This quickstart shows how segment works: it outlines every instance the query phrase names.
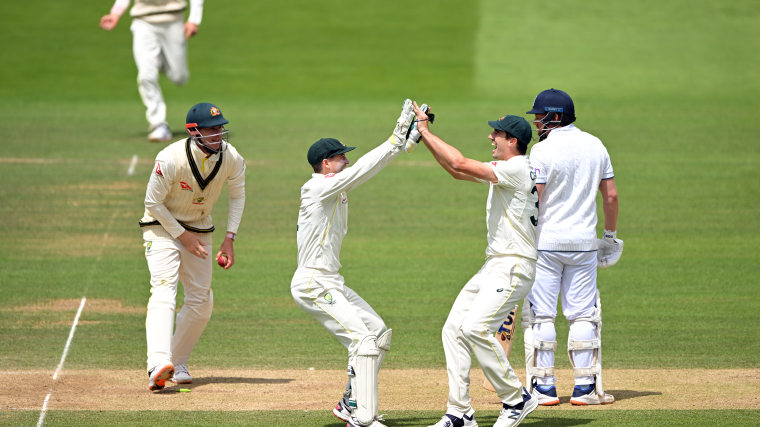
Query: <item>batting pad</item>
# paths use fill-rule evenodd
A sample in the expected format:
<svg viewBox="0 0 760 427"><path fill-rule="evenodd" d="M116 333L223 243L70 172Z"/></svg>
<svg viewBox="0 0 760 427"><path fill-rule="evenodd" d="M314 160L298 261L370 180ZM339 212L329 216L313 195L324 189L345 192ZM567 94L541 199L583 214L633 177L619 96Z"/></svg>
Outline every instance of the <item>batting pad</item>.
<svg viewBox="0 0 760 427"><path fill-rule="evenodd" d="M380 351L377 345L377 337L373 335L369 335L361 340L356 358L355 375L356 387L356 407L355 414L358 421L364 425L368 425L373 422L378 410L378 393L377 380L378 362Z"/></svg>

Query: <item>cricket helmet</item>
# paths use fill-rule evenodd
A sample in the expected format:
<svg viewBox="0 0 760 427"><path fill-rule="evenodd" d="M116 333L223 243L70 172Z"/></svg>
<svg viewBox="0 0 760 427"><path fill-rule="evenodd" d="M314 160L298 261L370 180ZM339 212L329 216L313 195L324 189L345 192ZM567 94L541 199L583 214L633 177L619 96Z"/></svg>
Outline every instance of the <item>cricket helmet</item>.
<svg viewBox="0 0 760 427"><path fill-rule="evenodd" d="M227 150L229 142L229 130L224 129L224 125L230 122L224 118L220 109L212 103L199 103L190 108L187 114L186 121L186 129L194 141L206 151L212 154L216 154ZM217 134L202 136L198 129L222 126L222 131ZM221 135L221 141L217 148L213 148L211 140L215 137Z"/></svg>
<svg viewBox="0 0 760 427"><path fill-rule="evenodd" d="M574 122L576 118L574 104L570 96L564 91L552 88L539 93L534 100L532 109L525 113L530 114L547 114L542 119L531 122L536 124L539 140L542 141L547 138L552 129L559 127L566 126ZM539 123L543 124L543 129L538 128Z"/></svg>

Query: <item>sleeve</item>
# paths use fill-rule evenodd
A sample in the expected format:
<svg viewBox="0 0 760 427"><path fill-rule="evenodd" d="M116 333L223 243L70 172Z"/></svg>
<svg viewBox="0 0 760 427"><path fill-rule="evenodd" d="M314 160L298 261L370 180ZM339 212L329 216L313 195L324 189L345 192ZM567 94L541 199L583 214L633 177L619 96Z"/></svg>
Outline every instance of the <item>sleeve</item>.
<svg viewBox="0 0 760 427"><path fill-rule="evenodd" d="M545 161L542 154L542 150L538 149L538 145L531 150L530 161L533 167L533 170L536 176L536 184L546 184L547 180L547 173Z"/></svg>
<svg viewBox="0 0 760 427"><path fill-rule="evenodd" d="M602 163L603 171L602 176L602 180L604 180L609 179L614 177L614 172L611 163L609 155L606 149L604 149L604 159Z"/></svg>
<svg viewBox="0 0 760 427"><path fill-rule="evenodd" d="M196 25L200 25L202 20L203 8L204 3L203 0L190 0L190 10L189 15L187 21L195 24Z"/></svg>
<svg viewBox="0 0 760 427"><path fill-rule="evenodd" d="M316 198L323 200L339 194L344 191L348 192L352 190L365 182L375 175L394 159L402 150L402 146L395 146L386 140L379 146L363 156L352 166L336 174L328 174L322 179L316 180L313 190Z"/></svg>
<svg viewBox="0 0 760 427"><path fill-rule="evenodd" d="M478 182L481 183L490 185L492 182L490 181L481 179L476 177L471 177L474 179ZM491 162L491 166L493 167L493 163L495 163L496 162ZM484 164L488 163L489 162L484 162Z"/></svg>
<svg viewBox="0 0 760 427"><path fill-rule="evenodd" d="M159 221L166 231L175 238L182 234L185 230L170 213L164 204L164 201L169 193L174 182L173 178L175 170L173 156L167 150L160 152L156 159L156 164L151 175L147 188L145 200L145 206L148 211L155 219Z"/></svg>
<svg viewBox="0 0 760 427"><path fill-rule="evenodd" d="M119 16L121 16L126 10L129 6L130 2L130 0L116 0L110 11L111 14L115 14Z"/></svg>
<svg viewBox="0 0 760 427"><path fill-rule="evenodd" d="M490 164L498 180L497 185L508 188L518 188L522 186L524 177L526 172L520 167L521 163L524 165L517 157L508 161L491 162Z"/></svg>
<svg viewBox="0 0 760 427"><path fill-rule="evenodd" d="M237 233L242 217L245 204L245 166L244 159L238 155L234 171L227 182L230 196L229 205L227 232Z"/></svg>

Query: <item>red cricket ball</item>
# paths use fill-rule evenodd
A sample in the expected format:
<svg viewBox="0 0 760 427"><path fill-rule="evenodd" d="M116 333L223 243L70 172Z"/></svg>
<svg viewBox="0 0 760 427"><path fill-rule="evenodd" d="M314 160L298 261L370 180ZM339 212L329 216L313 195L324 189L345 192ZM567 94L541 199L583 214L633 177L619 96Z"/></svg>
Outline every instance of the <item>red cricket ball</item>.
<svg viewBox="0 0 760 427"><path fill-rule="evenodd" d="M225 267L227 263L227 257L224 255L220 255L217 259L218 265L221 267Z"/></svg>

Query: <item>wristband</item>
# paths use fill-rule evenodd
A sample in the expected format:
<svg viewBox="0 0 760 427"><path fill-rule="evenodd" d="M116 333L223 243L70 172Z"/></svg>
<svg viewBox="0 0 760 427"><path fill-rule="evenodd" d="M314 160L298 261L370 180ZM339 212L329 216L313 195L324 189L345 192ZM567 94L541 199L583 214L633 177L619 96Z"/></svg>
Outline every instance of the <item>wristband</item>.
<svg viewBox="0 0 760 427"><path fill-rule="evenodd" d="M228 238L229 238L233 241L237 240L236 239L236 233L231 232L227 232L225 237Z"/></svg>

